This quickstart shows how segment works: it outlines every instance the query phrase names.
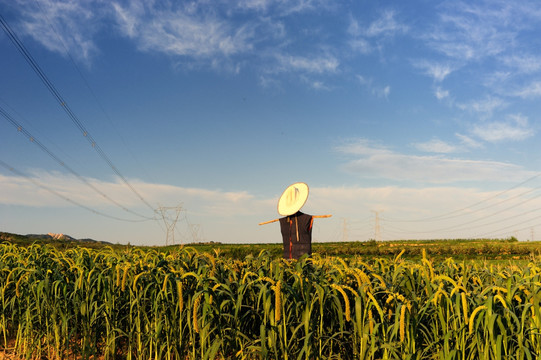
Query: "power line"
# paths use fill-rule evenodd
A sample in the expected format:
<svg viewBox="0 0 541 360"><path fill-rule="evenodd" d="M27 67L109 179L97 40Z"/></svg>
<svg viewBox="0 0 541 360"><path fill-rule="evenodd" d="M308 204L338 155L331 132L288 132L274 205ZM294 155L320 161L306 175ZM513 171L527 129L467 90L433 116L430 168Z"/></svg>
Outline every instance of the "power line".
<svg viewBox="0 0 541 360"><path fill-rule="evenodd" d="M491 207L490 205L484 208L473 210L466 214L452 215L455 214L460 213L466 210L469 210L477 206L499 197L541 176L541 172L511 187L496 194L467 206L442 214L430 217L424 218L405 220L395 219L391 219L392 221L399 222L421 222L434 221L445 220L461 216L466 215ZM502 201L501 203L508 201L524 194L533 191L529 190L523 193Z"/></svg>
<svg viewBox="0 0 541 360"><path fill-rule="evenodd" d="M513 225L508 226L492 231L484 233L477 236L481 237L488 236L486 235L497 233L503 231L503 230L512 229L516 231L522 231L532 227L532 225L529 225L523 228L517 229L516 228L517 226L525 224L535 220L541 219L541 215L534 217L521 222L512 224Z"/></svg>
<svg viewBox="0 0 541 360"><path fill-rule="evenodd" d="M52 138L46 133L39 129L35 121L30 121L26 118L19 112L2 98L0 96L0 106L4 108L7 113L8 111L12 118L14 117L18 119L19 123L24 124L27 129L31 129L34 135L38 134L42 140L46 140L46 142L50 144L49 147L53 146L57 154L61 153L64 159L68 158L74 163L80 164L80 162L76 159L68 152L66 146L60 145ZM36 119L39 122L40 118Z"/></svg>
<svg viewBox="0 0 541 360"><path fill-rule="evenodd" d="M438 232L461 231L467 230L471 230L482 227L499 223L531 213L541 210L541 208L538 208L531 210L526 211L519 214L508 217L503 220L494 220L490 222L467 227L468 225L493 218L497 215L501 214L512 209L525 204L540 197L540 194L504 208L489 214L488 215L455 225L450 226L442 228L422 231L418 231L412 232L418 234L422 234ZM529 190L524 192L518 195L522 195L535 191L533 190ZM492 206L500 205L510 199L506 199L498 204ZM397 230L404 232L408 232L407 230L395 228ZM515 196L511 198L512 200L519 196ZM487 209L490 207L486 207L482 209Z"/></svg>
<svg viewBox="0 0 541 360"><path fill-rule="evenodd" d="M97 143L93 137L71 109L54 85L48 78L28 51L5 20L0 13L0 23L4 31L15 46L28 63L63 109L71 120L80 131L90 144L92 147L122 181L144 204L154 211L154 207L147 202L143 197L127 180L121 173L104 151Z"/></svg>
<svg viewBox="0 0 541 360"><path fill-rule="evenodd" d="M16 128L18 132L19 132L28 138L32 143L36 145L44 152L48 155L61 166L63 167L76 177L86 185L103 197L112 203L121 208L125 211L137 216L144 218L148 220L156 220L156 218L147 217L131 210L111 198L93 185L89 182L82 176L69 166L50 150L19 123L6 111L0 106L0 114L4 118Z"/></svg>
<svg viewBox="0 0 541 360"><path fill-rule="evenodd" d="M138 222L149 221L147 220L136 220L126 219L107 214L103 212L94 209L69 198L54 190L40 183L31 177L27 175L16 169L10 165L0 160L0 166L19 176L24 177L35 185L72 204L82 208L91 212L97 215L116 220L120 221L131 222Z"/></svg>
<svg viewBox="0 0 541 360"><path fill-rule="evenodd" d="M63 39L55 28L47 15L47 12L42 8L41 3L37 0L37 4L41 10L41 12L45 17L49 25L59 42L63 46L64 50L78 74L89 91L91 95L103 114L117 134L121 140L128 152L135 161L143 170L147 176L151 178L150 174L143 168L131 150L128 146L126 141L120 132L117 128L109 115L99 100L96 94L83 74L70 52Z"/></svg>

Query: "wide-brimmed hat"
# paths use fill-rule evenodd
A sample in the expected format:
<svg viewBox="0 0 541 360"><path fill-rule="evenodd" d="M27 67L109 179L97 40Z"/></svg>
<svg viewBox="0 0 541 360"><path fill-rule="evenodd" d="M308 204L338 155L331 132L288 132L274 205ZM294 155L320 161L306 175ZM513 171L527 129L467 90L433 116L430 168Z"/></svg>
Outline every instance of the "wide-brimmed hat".
<svg viewBox="0 0 541 360"><path fill-rule="evenodd" d="M288 216L294 214L300 210L305 203L308 197L309 191L308 185L302 182L298 182L291 185L285 189L278 202L278 213L283 216Z"/></svg>

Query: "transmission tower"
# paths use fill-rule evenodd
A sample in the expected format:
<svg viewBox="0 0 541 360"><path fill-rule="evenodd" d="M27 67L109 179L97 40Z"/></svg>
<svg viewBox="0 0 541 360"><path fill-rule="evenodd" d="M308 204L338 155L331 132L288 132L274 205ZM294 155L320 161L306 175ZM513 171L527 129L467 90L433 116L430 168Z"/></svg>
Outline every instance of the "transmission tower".
<svg viewBox="0 0 541 360"><path fill-rule="evenodd" d="M165 207L161 206L155 210L161 216L166 228L166 247L170 244L174 244L174 236L176 224L178 220L180 213L182 210L182 206L180 205L175 207ZM168 214L172 214L174 216L168 216Z"/></svg>
<svg viewBox="0 0 541 360"><path fill-rule="evenodd" d="M348 240L348 234L347 219L345 218L343 218L343 223L342 240L343 242L347 242Z"/></svg>
<svg viewBox="0 0 541 360"><path fill-rule="evenodd" d="M371 211L375 213L375 240L380 242L381 238L380 219L379 214L381 211Z"/></svg>
<svg viewBox="0 0 541 360"><path fill-rule="evenodd" d="M192 237L192 241L195 243L199 243L203 241L204 239L202 233L202 229L200 224L188 224L189 228L191 232Z"/></svg>

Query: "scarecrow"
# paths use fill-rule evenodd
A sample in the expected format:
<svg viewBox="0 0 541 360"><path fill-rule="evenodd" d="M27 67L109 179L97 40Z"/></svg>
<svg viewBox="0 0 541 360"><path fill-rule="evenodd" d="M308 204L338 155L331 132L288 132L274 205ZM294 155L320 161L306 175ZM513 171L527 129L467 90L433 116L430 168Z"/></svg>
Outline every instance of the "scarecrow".
<svg viewBox="0 0 541 360"><path fill-rule="evenodd" d="M300 211L308 198L309 190L308 185L300 182L288 186L281 196L278 202L278 213L284 217L261 223L259 225L269 224L278 221L280 222L281 231L283 243L283 257L287 259L298 259L305 254L311 255L312 226L314 218L326 218L332 215L311 215L305 214Z"/></svg>

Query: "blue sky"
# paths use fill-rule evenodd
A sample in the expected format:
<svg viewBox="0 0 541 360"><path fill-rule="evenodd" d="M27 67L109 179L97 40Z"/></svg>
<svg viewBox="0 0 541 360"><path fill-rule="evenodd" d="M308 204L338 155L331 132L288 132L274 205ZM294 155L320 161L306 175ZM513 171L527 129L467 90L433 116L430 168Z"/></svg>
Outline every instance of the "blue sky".
<svg viewBox="0 0 541 360"><path fill-rule="evenodd" d="M183 205L174 241L281 242L278 224L258 226L259 222L277 218L276 203L282 191L291 183L302 181L310 185L310 196L303 212L334 215L329 219L316 220L314 241L518 236L520 240L537 239L541 222L539 141L541 80L541 8L536 1L328 1L324 0L150 1L106 1L0 0L0 13L68 107L60 105L2 29L0 33L0 107L7 116L0 115L0 231L20 233L65 233L75 237L136 244L164 245L166 228L155 209Z"/></svg>

